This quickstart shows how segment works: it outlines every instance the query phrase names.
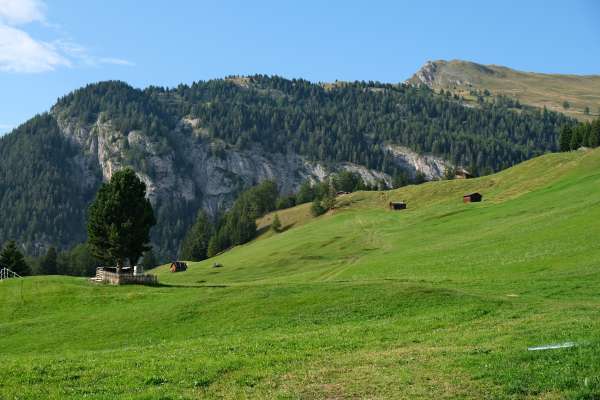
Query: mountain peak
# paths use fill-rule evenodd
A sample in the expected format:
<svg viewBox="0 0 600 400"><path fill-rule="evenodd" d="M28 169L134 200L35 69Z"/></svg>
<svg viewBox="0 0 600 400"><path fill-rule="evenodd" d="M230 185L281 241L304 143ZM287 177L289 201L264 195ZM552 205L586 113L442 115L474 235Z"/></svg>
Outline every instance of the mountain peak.
<svg viewBox="0 0 600 400"><path fill-rule="evenodd" d="M424 84L434 90L447 90L468 100L477 100L477 94L487 91L494 95L506 96L516 100L525 105L557 111L582 120L589 120L600 113L600 76L596 75L585 76L528 72L521 71L498 65L486 65L464 60L437 60L426 62L406 83L417 86Z"/></svg>

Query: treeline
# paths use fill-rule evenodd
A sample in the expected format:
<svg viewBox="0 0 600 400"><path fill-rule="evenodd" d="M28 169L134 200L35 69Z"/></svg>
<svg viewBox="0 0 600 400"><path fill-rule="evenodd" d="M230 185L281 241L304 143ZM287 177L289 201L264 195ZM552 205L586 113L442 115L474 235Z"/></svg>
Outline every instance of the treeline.
<svg viewBox="0 0 600 400"><path fill-rule="evenodd" d="M84 243L78 245L67 251L59 251L53 246L49 247L45 254L38 257L26 257L16 242L10 239L4 246L0 252L0 268L5 267L22 276L35 275L65 275L89 277L94 275L97 267L106 266L106 263L104 263L93 255L88 244ZM158 265L158 261L155 256L152 250L146 252L140 262L145 268L152 268Z"/></svg>
<svg viewBox="0 0 600 400"><path fill-rule="evenodd" d="M574 126L568 125L562 127L560 131L559 144L561 151L577 150L581 147L587 147L594 148L600 146L600 117L590 122L583 122Z"/></svg>

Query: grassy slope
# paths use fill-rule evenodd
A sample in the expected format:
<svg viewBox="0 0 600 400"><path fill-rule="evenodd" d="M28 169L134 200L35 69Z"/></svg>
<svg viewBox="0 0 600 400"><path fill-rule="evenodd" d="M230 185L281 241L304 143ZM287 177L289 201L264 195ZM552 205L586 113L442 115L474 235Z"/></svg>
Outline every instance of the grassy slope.
<svg viewBox="0 0 600 400"><path fill-rule="evenodd" d="M600 150L547 155L495 175L474 180L437 182L381 193L358 193L341 198L338 210L311 220L305 206L279 213L284 225L295 224L293 228L235 249L218 257L224 268L211 268L213 260L193 264L186 273L169 274L164 267L156 270L166 287L97 287L77 278L39 277L0 283L0 398L83 398L153 398L240 397L307 398L480 398L484 397L515 398L598 398L600 394L600 199ZM577 341L576 348L528 353L527 346L565 341ZM409 211L389 212L385 205L391 198L408 200ZM484 194L483 203L463 205L461 195L476 190Z"/></svg>
<svg viewBox="0 0 600 400"><path fill-rule="evenodd" d="M447 89L469 98L469 90L474 89L481 90L488 89L493 93L502 94L518 99L524 104L540 107L546 107L550 110L561 112L581 120L588 120L600 114L600 75L586 76L551 74L545 74L517 71L502 66L488 65L484 66L470 62L454 60L455 61L436 61L438 68L438 78L434 84L435 89ZM566 99L572 106L565 111L562 104ZM586 116L583 112L586 105L590 108L591 116ZM472 87L467 86L466 82L471 83ZM455 84L458 79L462 84Z"/></svg>

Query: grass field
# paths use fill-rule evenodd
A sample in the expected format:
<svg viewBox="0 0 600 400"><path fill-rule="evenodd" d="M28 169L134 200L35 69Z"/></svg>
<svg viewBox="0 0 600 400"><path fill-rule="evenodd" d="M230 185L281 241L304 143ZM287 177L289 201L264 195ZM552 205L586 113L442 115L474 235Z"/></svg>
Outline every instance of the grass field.
<svg viewBox="0 0 600 400"><path fill-rule="evenodd" d="M464 97L473 100L469 93L472 90L483 90L488 89L491 93L505 95L518 100L523 104L542 108L546 107L550 110L564 113L572 117L582 120L589 120L600 115L600 75L581 76L577 75L551 74L518 71L506 67L493 65L482 65L466 61L454 60L452 61L434 61L437 67L433 84L434 89L447 89ZM570 107L565 109L563 105L564 100L568 102ZM584 112L586 105L591 112L587 116ZM413 77L411 81L418 84L418 80Z"/></svg>
<svg viewBox="0 0 600 400"><path fill-rule="evenodd" d="M82 279L66 277L37 277L0 282L0 398L180 399L195 398L489 398L600 399L600 150L546 155L491 176L470 180L434 182L387 192L362 192L340 197L336 209L319 218L311 218L306 205L278 213L286 231L279 233L267 232L257 240L216 257L222 268L212 268L213 260L190 264L188 272L172 274L163 267L156 269L162 287L119 287L95 286ZM575 347L541 351L528 351L528 347L574 341ZM485 195L482 203L462 204L461 195L475 190ZM403 199L409 204L407 211L395 212L386 209L387 201ZM272 215L259 222L265 228Z"/></svg>

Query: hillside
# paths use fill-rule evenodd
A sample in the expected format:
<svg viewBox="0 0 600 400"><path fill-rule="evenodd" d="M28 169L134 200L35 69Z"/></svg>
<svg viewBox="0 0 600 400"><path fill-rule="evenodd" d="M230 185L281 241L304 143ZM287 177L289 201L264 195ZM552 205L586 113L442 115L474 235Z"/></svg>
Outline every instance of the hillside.
<svg viewBox="0 0 600 400"><path fill-rule="evenodd" d="M436 90L445 89L469 99L475 99L470 91L483 91L487 89L493 94L500 94L518 100L523 104L560 112L581 120L590 120L595 116L600 115L600 75L581 76L573 75L547 74L518 71L506 67L494 65L483 65L466 61L455 60L449 61L440 60L427 62L408 82L415 84L423 83ZM565 101L569 103L569 109L563 106ZM590 111L589 115L584 113L586 106Z"/></svg>
<svg viewBox="0 0 600 400"><path fill-rule="evenodd" d="M163 266L156 270L163 287L96 287L83 279L66 277L34 277L0 283L0 398L187 398L497 398L594 399L600 395L599 245L600 219L600 149L543 155L496 174L476 179L434 182L383 192L361 192L340 197L336 210L314 219L301 207L280 213L286 231L268 235L205 262L191 264L188 272L171 274ZM528 347L573 342L575 347L528 352ZM483 203L463 204L461 196L475 190L483 194ZM387 210L388 200L407 200L408 210L399 212ZM216 260L222 268L211 267Z"/></svg>
<svg viewBox="0 0 600 400"><path fill-rule="evenodd" d="M371 184L380 182L390 187L394 177L404 175L414 178L420 172L429 179L437 179L453 164L483 173L502 169L557 148L557 127L573 122L558 113L515 112L498 103L475 109L422 88L375 83L356 82L327 87L307 81L258 76L198 82L170 89L154 87L139 90L121 82L103 82L84 87L59 99L48 113L34 118L0 139L0 244L12 239L18 241L29 255L42 254L50 245L63 250L85 241L85 216L87 207L101 183L109 179L115 171L130 165L147 185L150 199L156 211L158 223L151 233L156 254L163 260L176 258L181 240L200 208L213 215L230 206L240 190L267 179L275 179L282 194L294 192L304 180L323 180L334 171L353 170Z"/></svg>

